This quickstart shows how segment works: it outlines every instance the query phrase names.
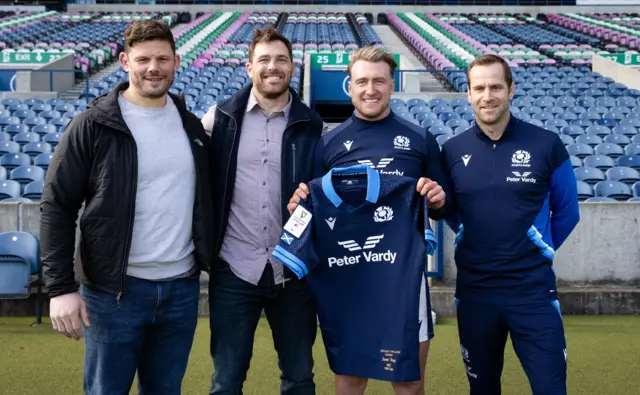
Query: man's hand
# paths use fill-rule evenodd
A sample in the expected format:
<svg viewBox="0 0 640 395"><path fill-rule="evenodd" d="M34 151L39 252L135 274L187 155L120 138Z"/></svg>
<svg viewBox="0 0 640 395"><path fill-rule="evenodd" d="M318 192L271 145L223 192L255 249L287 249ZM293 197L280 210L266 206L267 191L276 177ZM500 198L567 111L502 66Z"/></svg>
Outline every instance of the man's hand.
<svg viewBox="0 0 640 395"><path fill-rule="evenodd" d="M87 327L90 326L85 303L78 292L75 292L59 296L53 297L50 302L50 316L53 325L53 329L75 340L80 340L83 336L83 332L80 319Z"/></svg>
<svg viewBox="0 0 640 395"><path fill-rule="evenodd" d="M291 198L287 206L290 216L297 206L301 199L306 201L309 194L309 190L305 183L300 183L298 187Z"/></svg>
<svg viewBox="0 0 640 395"><path fill-rule="evenodd" d="M438 209L444 206L445 202L446 195L442 187L436 182L424 177L423 177L418 180L417 187L417 191L423 196L427 196L429 208Z"/></svg>

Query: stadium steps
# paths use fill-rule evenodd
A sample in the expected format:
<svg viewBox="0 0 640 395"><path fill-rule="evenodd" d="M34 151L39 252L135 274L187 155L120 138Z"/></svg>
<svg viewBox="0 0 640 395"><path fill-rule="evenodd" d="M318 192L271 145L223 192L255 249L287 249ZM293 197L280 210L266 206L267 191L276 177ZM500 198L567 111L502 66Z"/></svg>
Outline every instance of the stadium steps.
<svg viewBox="0 0 640 395"><path fill-rule="evenodd" d="M394 53L397 53L403 56L418 69L422 69L426 68L425 64L421 61L399 35L388 25L372 25L373 29L378 35L388 50ZM430 73L420 73L420 92L447 92L447 89Z"/></svg>
<svg viewBox="0 0 640 395"><path fill-rule="evenodd" d="M82 78L83 79L77 79L75 85L70 89L66 91L59 94L59 98L66 100L73 100L78 99L81 92L86 86L86 80ZM120 65L117 55L111 64L106 67L95 74L89 77L89 87L93 83L101 80L120 67ZM186 24L178 24L171 29L174 33L179 30L183 29Z"/></svg>

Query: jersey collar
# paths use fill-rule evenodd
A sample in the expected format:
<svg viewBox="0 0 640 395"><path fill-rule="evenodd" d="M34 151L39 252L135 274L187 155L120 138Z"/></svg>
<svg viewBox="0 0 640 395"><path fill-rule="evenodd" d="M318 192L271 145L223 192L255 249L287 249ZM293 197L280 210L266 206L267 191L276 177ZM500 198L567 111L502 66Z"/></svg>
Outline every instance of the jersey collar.
<svg viewBox="0 0 640 395"><path fill-rule="evenodd" d="M516 128L518 120L514 116L510 111L510 116L509 121L502 136L501 136L499 140L505 140L509 138L514 132ZM490 139L475 122L473 128L476 133L481 139L490 140Z"/></svg>
<svg viewBox="0 0 640 395"><path fill-rule="evenodd" d="M366 201L372 203L376 203L378 199L380 191L380 177L378 172L374 169L367 165L354 165L354 166L339 168L333 168L322 177L322 186L324 194L337 209L339 207L344 203L335 190L333 185L332 178L334 174L346 174L350 173L359 174L367 173L367 188Z"/></svg>

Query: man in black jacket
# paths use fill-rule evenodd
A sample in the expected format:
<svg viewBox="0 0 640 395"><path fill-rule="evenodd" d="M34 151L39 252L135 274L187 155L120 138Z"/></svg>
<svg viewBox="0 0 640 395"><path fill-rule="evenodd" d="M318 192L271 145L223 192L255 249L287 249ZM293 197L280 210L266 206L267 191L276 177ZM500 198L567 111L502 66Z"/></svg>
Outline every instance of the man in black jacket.
<svg viewBox="0 0 640 395"><path fill-rule="evenodd" d="M300 182L309 182L313 174L312 159L314 146L321 136L324 125L320 117L306 106L289 86L294 71L291 44L273 27L254 32L254 38L249 50L248 71L253 82L227 100L210 109L203 119L204 128L211 134L212 182L215 191L214 204L216 240L214 254L218 259L218 269L213 271L210 282L211 352L215 369L212 379L211 394L240 394L250 362L256 328L263 308L270 324L281 371L281 393L289 395L314 394L312 347L316 337L316 315L304 281L299 281L279 262L271 258L271 253L279 241L282 228L289 215L286 204Z"/></svg>
<svg viewBox="0 0 640 395"><path fill-rule="evenodd" d="M120 56L121 63L129 75L129 81L93 101L88 110L76 116L68 126L55 152L46 178L41 205L41 251L46 283L51 298L50 313L54 329L73 339L85 338L84 390L86 394L128 394L136 372L142 394L179 394L197 322L200 270L209 271L213 236L209 223L212 217L209 175L208 139L198 118L188 111L183 98L167 93L180 62L170 28L161 22L149 20L135 23L125 31L125 50ZM79 291L74 278L74 248L76 219L83 202L85 207L79 222L81 237L80 254L84 278Z"/></svg>

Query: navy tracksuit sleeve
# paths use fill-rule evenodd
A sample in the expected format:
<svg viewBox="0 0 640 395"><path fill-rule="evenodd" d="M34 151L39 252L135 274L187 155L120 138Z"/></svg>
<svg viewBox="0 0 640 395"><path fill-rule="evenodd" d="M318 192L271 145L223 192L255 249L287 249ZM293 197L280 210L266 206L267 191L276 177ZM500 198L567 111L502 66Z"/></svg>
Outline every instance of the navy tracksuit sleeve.
<svg viewBox="0 0 640 395"><path fill-rule="evenodd" d="M424 161L422 174L426 177L438 183L443 189L446 195L445 205L439 209L431 209L429 212L429 217L434 220L440 220L449 216L453 210L453 197L452 184L448 175L444 168L440 148L435 138L428 130L425 137L426 142L425 151L426 160Z"/></svg>
<svg viewBox="0 0 640 395"><path fill-rule="evenodd" d="M553 244L556 250L562 245L579 221L579 209L577 193L577 183L574 171L568 154L560 138L556 138L552 151L552 157L551 159L555 169L551 175L550 192L550 206L552 214L551 219L551 232Z"/></svg>

